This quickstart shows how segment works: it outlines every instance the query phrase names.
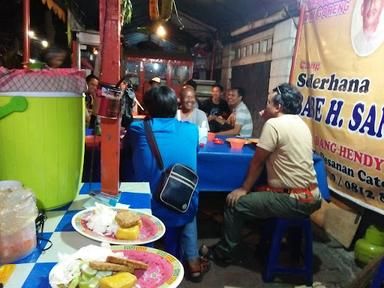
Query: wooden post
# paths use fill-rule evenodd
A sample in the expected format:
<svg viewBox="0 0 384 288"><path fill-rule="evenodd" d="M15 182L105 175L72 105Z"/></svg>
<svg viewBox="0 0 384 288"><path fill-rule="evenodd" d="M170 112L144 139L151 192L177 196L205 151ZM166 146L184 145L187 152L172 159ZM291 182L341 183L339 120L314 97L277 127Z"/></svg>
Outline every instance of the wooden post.
<svg viewBox="0 0 384 288"><path fill-rule="evenodd" d="M101 67L100 78L101 82L114 85L119 81L120 77L120 13L120 0L100 0L99 5L100 13L99 17L101 60ZM101 192L113 195L117 195L119 191L119 177L120 155L120 118L114 119L101 118Z"/></svg>
<svg viewBox="0 0 384 288"><path fill-rule="evenodd" d="M24 36L23 43L23 68L27 68L28 66L30 55L30 46L29 37L30 17L30 0L23 0L23 23L24 33L23 38Z"/></svg>
<svg viewBox="0 0 384 288"><path fill-rule="evenodd" d="M295 43L293 56L292 57L291 67L290 71L289 82L290 84L294 84L294 71L298 52L301 38L301 34L303 26L304 21L304 17L305 7L306 9L305 1L301 1L300 7L300 11L298 25L296 33Z"/></svg>

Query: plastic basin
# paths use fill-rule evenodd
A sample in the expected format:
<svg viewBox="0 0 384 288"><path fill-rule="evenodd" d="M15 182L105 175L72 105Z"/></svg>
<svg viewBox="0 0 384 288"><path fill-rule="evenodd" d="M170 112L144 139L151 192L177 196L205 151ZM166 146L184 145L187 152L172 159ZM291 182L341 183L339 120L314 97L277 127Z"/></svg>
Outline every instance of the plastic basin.
<svg viewBox="0 0 384 288"><path fill-rule="evenodd" d="M232 139L228 139L229 144L230 142L231 150L242 150L243 147L246 142L247 141L243 139L231 138Z"/></svg>

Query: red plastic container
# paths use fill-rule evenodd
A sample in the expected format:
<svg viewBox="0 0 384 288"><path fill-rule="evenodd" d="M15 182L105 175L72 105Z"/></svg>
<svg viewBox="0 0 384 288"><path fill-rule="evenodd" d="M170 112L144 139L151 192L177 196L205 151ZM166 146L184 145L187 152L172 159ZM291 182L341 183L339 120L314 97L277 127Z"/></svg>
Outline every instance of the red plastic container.
<svg viewBox="0 0 384 288"><path fill-rule="evenodd" d="M98 94L97 101L98 101L97 106L97 115L104 118L116 119L120 116L121 108L121 98L122 92L120 89L110 85L102 84L101 89Z"/></svg>

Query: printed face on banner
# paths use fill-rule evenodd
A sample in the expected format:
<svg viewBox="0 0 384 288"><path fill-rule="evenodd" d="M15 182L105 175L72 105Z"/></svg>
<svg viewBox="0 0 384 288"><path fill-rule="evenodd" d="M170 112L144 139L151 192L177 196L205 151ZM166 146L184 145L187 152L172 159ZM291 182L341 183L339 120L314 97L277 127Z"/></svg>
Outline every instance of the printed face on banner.
<svg viewBox="0 0 384 288"><path fill-rule="evenodd" d="M355 4L352 21L351 30L352 45L356 54L363 57L372 54L384 41L384 0L358 0Z"/></svg>
<svg viewBox="0 0 384 288"><path fill-rule="evenodd" d="M305 8L303 29L294 71L294 82L304 96L303 108L300 115L311 129L314 141L314 148L325 160L330 188L337 193L363 206L384 214L384 152L383 148L384 132L384 18L384 0L308 0Z"/></svg>

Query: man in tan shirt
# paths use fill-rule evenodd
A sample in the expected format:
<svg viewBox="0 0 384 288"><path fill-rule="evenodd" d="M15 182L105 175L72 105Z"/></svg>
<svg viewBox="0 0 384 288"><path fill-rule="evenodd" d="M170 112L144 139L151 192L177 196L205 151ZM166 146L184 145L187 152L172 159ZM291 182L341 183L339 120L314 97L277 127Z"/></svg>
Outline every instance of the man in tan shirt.
<svg viewBox="0 0 384 288"><path fill-rule="evenodd" d="M227 195L227 207L224 214L224 234L221 240L214 246L209 248L204 245L201 250L202 254L208 256L217 263L225 266L232 262L231 252L240 240L242 228L245 220L258 218L262 219L274 217L305 217L320 208L321 200L313 164L312 147L312 138L309 128L298 115L301 110L303 97L297 89L289 84L281 84L268 95L268 100L263 115L266 121L263 127L257 148L249 167L248 173L242 187L236 189ZM259 177L265 164L267 171L268 185L254 189L253 185Z"/></svg>

